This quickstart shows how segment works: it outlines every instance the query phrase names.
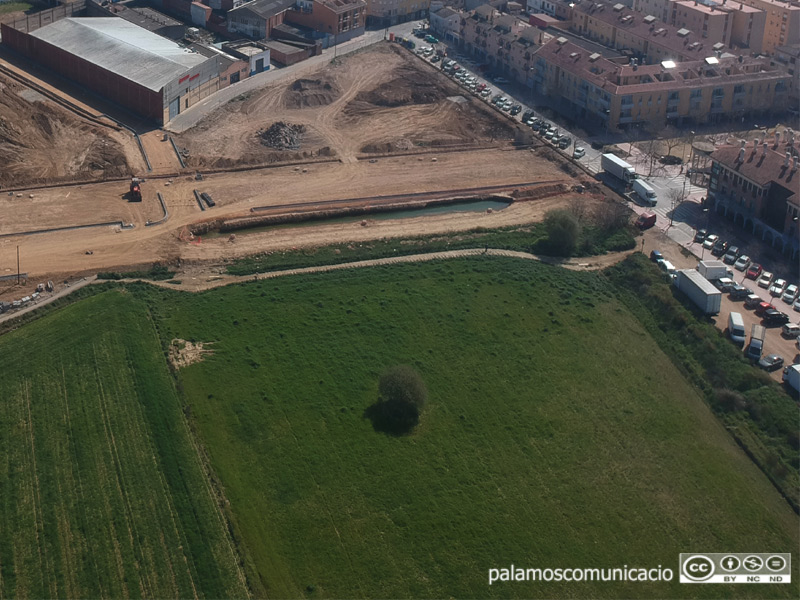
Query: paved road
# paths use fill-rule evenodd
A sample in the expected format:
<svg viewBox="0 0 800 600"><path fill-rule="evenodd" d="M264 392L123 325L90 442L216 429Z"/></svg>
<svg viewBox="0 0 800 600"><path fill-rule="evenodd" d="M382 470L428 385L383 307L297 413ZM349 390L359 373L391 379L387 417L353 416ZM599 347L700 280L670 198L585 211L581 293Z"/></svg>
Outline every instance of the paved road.
<svg viewBox="0 0 800 600"><path fill-rule="evenodd" d="M387 30L366 31L362 36L325 50L322 54L288 67L277 67L273 65L270 70L248 78L227 87L190 107L173 119L163 129L176 133L180 133L194 126L211 112L241 94L262 88L273 83L289 78L296 78L306 73L316 71L336 57L354 52L388 38ZM412 28L416 27L416 22L407 22L389 28L388 32L403 36L410 36Z"/></svg>

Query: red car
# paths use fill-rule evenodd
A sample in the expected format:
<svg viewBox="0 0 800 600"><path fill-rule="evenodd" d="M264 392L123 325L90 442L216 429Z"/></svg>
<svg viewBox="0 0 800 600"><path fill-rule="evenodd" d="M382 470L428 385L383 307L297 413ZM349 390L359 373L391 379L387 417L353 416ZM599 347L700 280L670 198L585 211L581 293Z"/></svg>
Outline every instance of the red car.
<svg viewBox="0 0 800 600"><path fill-rule="evenodd" d="M756 306L755 313L758 315L762 315L768 310L776 310L774 306L770 303L766 302L761 302Z"/></svg>
<svg viewBox="0 0 800 600"><path fill-rule="evenodd" d="M746 277L750 279L756 280L761 274L763 270L762 265L755 263L751 264L746 273Z"/></svg>
<svg viewBox="0 0 800 600"><path fill-rule="evenodd" d="M484 83L482 83L478 85L476 89L480 92L481 91L486 88L486 84Z"/></svg>

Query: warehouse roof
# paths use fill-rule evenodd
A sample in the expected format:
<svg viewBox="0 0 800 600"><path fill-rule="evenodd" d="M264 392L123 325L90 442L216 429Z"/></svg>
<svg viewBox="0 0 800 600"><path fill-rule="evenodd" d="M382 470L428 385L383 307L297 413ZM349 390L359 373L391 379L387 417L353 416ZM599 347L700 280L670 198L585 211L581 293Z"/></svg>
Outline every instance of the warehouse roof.
<svg viewBox="0 0 800 600"><path fill-rule="evenodd" d="M34 31L30 35L102 68L117 74L152 91L160 91L163 86L183 73L205 62L208 58L180 46L175 42L148 31L123 19L115 17L94 18L65 18Z"/></svg>

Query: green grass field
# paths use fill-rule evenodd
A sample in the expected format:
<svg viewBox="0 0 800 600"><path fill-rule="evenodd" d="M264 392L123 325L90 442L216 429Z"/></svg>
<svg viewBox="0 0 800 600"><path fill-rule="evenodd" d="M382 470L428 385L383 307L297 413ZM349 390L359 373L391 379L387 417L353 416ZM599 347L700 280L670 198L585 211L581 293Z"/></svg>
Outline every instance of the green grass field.
<svg viewBox="0 0 800 600"><path fill-rule="evenodd" d="M147 290L165 344L174 337L214 343L215 354L180 371L179 382L214 469L225 487L235 525L267 595L275 597L797 597L799 586L687 586L676 583L679 552L797 551L799 519L736 445L693 387L688 384L600 274L579 274L525 261L485 258L334 273L251 283L193 296ZM426 379L431 398L419 430L409 437L396 438L375 432L362 413L375 399L380 371L399 362L414 365ZM488 568L513 565L526 567L660 565L677 571L672 584L507 584L487 587Z"/></svg>
<svg viewBox="0 0 800 600"><path fill-rule="evenodd" d="M110 291L67 307L0 338L3 367L0 376L0 539L0 597L41 598L53 597L88 598L245 597L247 590L232 541L215 503L181 411L178 397L146 306L128 294Z"/></svg>
<svg viewBox="0 0 800 600"><path fill-rule="evenodd" d="M734 442L694 388L686 382L638 319L616 298L620 292L601 273L576 273L530 261L477 257L250 282L197 294L179 293L143 284L115 285L0 337L0 427L2 510L0 514L0 597L242 597L417 597L790 598L799 596L796 552L792 586L686 586L676 582L679 552L797 551L799 518ZM387 366L411 363L428 383L429 403L419 428L409 437L393 437L374 431L363 412L375 401L379 375ZM488 570L516 567L667 567L676 572L673 583L504 583L488 587ZM165 350L174 338L212 343L213 354L170 377ZM210 485L225 491L220 510Z"/></svg>
<svg viewBox="0 0 800 600"><path fill-rule="evenodd" d="M25 2L9 2L7 3L0 3L0 15L18 11L26 11L32 8L33 6L32 4Z"/></svg>

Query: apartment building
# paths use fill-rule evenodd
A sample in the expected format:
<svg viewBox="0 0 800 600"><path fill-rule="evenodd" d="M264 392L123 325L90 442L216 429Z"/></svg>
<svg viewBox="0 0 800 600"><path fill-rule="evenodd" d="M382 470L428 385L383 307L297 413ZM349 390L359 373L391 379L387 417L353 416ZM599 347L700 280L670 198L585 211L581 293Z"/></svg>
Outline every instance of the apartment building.
<svg viewBox="0 0 800 600"><path fill-rule="evenodd" d="M667 22L674 26L700 33L701 37L717 42L721 42L727 46L730 45L733 22L732 12L726 8L722 11L712 4L708 5L692 0L685 0L671 3L671 17Z"/></svg>
<svg viewBox="0 0 800 600"><path fill-rule="evenodd" d="M728 45L702 37L702 31L695 31L685 28L671 26L652 15L645 16L622 5L597 2L584 2L573 7L573 14L570 29L576 33L606 46L625 51L647 64L659 63L665 60L688 61L701 59L712 54L713 50L720 50Z"/></svg>
<svg viewBox="0 0 800 600"><path fill-rule="evenodd" d="M555 99L554 105L567 117L601 125L608 130L645 126L657 131L670 123L680 127L695 123L719 122L725 120L739 121L768 113L777 113L786 109L789 95L789 74L770 65L769 59L730 56L678 62L666 60L654 65L620 65L595 53L591 53L564 38L557 38L548 42L535 53L533 79L535 91Z"/></svg>
<svg viewBox="0 0 800 600"><path fill-rule="evenodd" d="M233 34L240 34L256 40L261 40L270 36L274 27L284 22L285 13L294 5L295 0L255 0L241 5L227 12L227 30Z"/></svg>
<svg viewBox="0 0 800 600"><path fill-rule="evenodd" d="M449 7L444 7L435 12L431 12L429 16L430 27L441 39L458 44L460 41L460 36L462 13Z"/></svg>
<svg viewBox="0 0 800 600"><path fill-rule="evenodd" d="M483 5L474 10L471 14L464 14L460 34L462 46L468 53L489 64L492 69L524 84L531 85L532 70L534 53L545 40L545 34L522 19L514 16L500 13L488 5Z"/></svg>
<svg viewBox="0 0 800 600"><path fill-rule="evenodd" d="M763 53L772 54L778 46L791 45L800 42L800 0L736 0L742 4L763 11L766 15L763 38Z"/></svg>
<svg viewBox="0 0 800 600"><path fill-rule="evenodd" d="M366 0L367 4L367 25L388 26L393 25L411 20L425 18L428 14L430 4L430 0Z"/></svg>
<svg viewBox="0 0 800 600"><path fill-rule="evenodd" d="M364 33L366 17L366 0L296 0L295 6L286 14L285 18L288 22L310 28L320 33L331 37L334 44L345 42Z"/></svg>
<svg viewBox="0 0 800 600"><path fill-rule="evenodd" d="M773 139L758 138L750 142L743 141L738 145L727 145L719 148L711 154L712 163L708 197L717 212L733 218L733 222L759 238L794 258L800 254L800 244L798 224L800 217L800 173L798 169L798 144L792 131L784 131L782 135L777 132Z"/></svg>
<svg viewBox="0 0 800 600"><path fill-rule="evenodd" d="M779 66L787 71L791 79L790 88L790 106L796 113L800 108L800 44L796 44L791 46L784 46L776 48L772 61L773 66Z"/></svg>
<svg viewBox="0 0 800 600"><path fill-rule="evenodd" d="M527 0L527 12L533 14L546 14L555 17L556 13L557 0Z"/></svg>

